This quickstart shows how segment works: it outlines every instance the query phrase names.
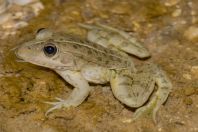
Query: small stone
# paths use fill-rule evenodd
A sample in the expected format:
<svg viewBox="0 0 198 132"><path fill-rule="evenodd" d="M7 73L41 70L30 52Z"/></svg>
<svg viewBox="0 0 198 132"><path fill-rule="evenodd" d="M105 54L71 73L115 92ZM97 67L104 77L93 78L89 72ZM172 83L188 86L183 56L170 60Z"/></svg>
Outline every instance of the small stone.
<svg viewBox="0 0 198 132"><path fill-rule="evenodd" d="M111 11L116 14L126 14L130 13L130 6L126 4L117 4L113 6L112 5L112 10Z"/></svg>
<svg viewBox="0 0 198 132"><path fill-rule="evenodd" d="M4 12L5 12L8 7L9 4L7 0L0 0L0 14Z"/></svg>
<svg viewBox="0 0 198 132"><path fill-rule="evenodd" d="M189 74L183 74L183 78L188 79L186 80L191 80L191 75Z"/></svg>
<svg viewBox="0 0 198 132"><path fill-rule="evenodd" d="M121 122L126 123L131 123L132 122L132 118L125 118L121 120L123 121Z"/></svg>
<svg viewBox="0 0 198 132"><path fill-rule="evenodd" d="M194 101L190 98L186 98L185 97L184 102L186 105L191 105L193 102Z"/></svg>
<svg viewBox="0 0 198 132"><path fill-rule="evenodd" d="M3 13L5 14L1 14L0 17L0 25L4 24L5 23L10 19L11 19L12 15L8 13Z"/></svg>
<svg viewBox="0 0 198 132"><path fill-rule="evenodd" d="M26 5L32 2L35 2L37 0L8 0L11 2L18 5Z"/></svg>
<svg viewBox="0 0 198 132"><path fill-rule="evenodd" d="M181 15L182 11L181 9L176 9L172 14L173 17L177 17Z"/></svg>
<svg viewBox="0 0 198 132"><path fill-rule="evenodd" d="M193 77L198 78L198 66L192 66L191 68L191 72L193 76Z"/></svg>
<svg viewBox="0 0 198 132"><path fill-rule="evenodd" d="M173 6L179 3L181 1L179 0L165 0L165 6Z"/></svg>
<svg viewBox="0 0 198 132"><path fill-rule="evenodd" d="M198 27L196 26L192 26L190 27L184 32L184 36L188 39L193 41L196 40L194 41L198 40Z"/></svg>
<svg viewBox="0 0 198 132"><path fill-rule="evenodd" d="M191 87L187 88L184 89L184 93L187 97L188 96L195 94L196 91L195 88Z"/></svg>

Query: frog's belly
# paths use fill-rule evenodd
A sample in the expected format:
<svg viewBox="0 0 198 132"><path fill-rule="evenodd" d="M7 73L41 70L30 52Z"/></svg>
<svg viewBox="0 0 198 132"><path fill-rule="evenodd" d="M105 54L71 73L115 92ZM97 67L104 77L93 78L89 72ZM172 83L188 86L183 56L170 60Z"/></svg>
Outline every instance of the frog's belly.
<svg viewBox="0 0 198 132"><path fill-rule="evenodd" d="M103 84L109 82L112 72L112 71L106 68L97 66L88 66L84 67L81 71L82 76L88 81L94 83Z"/></svg>

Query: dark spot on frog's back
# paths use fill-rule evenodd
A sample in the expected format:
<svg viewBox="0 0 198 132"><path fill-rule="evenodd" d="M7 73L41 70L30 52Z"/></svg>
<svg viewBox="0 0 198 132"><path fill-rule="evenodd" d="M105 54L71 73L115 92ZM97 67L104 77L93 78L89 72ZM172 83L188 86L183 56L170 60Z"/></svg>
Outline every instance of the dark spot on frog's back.
<svg viewBox="0 0 198 132"><path fill-rule="evenodd" d="M129 62L127 61L122 62L126 65L129 65Z"/></svg>
<svg viewBox="0 0 198 132"><path fill-rule="evenodd" d="M108 65L109 63L108 59L107 61L106 59L105 64Z"/></svg>
<svg viewBox="0 0 198 132"><path fill-rule="evenodd" d="M119 58L117 58L116 61L120 62L123 61Z"/></svg>
<svg viewBox="0 0 198 132"><path fill-rule="evenodd" d="M87 50L87 54L90 55L92 54L92 51L91 50Z"/></svg>
<svg viewBox="0 0 198 132"><path fill-rule="evenodd" d="M77 45L73 45L74 50L75 49L78 49L78 46Z"/></svg>
<svg viewBox="0 0 198 132"><path fill-rule="evenodd" d="M95 48L98 48L98 45L94 44L91 45Z"/></svg>
<svg viewBox="0 0 198 132"><path fill-rule="evenodd" d="M60 37L59 41L63 41L65 39L61 38Z"/></svg>
<svg viewBox="0 0 198 132"><path fill-rule="evenodd" d="M48 42L54 42L54 40L53 39L49 39Z"/></svg>
<svg viewBox="0 0 198 132"><path fill-rule="evenodd" d="M102 61L102 57L97 57L98 62L99 61Z"/></svg>

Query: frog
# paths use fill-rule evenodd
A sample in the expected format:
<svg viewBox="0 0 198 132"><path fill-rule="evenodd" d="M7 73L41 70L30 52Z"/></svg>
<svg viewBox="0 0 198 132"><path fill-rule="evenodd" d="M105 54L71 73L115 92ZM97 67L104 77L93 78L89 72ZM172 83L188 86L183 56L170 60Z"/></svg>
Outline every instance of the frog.
<svg viewBox="0 0 198 132"><path fill-rule="evenodd" d="M149 50L139 41L133 36L122 30L102 24L90 24L80 23L77 25L87 30L87 39L82 38L75 35L59 33L47 28L40 28L33 39L23 43L15 48L15 54L20 60L48 68L55 71L58 74L67 82L73 86L74 88L68 97L64 99L56 97L54 102L44 102L53 106L47 110L46 115L57 109L65 108L76 107L83 103L90 93L92 89L89 83L102 84L107 84L109 81L113 96L123 104L131 108L136 108L136 110L133 114L132 121L149 114L155 123L156 121L156 116L159 109L167 99L172 88L172 84L168 76L162 68L156 64L152 63L146 63L143 65L135 66L130 55L133 55L141 59L146 58L150 56Z"/></svg>

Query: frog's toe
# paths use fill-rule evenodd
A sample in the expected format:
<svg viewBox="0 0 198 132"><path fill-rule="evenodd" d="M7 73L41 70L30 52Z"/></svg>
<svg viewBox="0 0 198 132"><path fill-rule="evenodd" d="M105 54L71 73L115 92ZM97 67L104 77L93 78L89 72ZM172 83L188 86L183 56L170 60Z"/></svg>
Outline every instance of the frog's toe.
<svg viewBox="0 0 198 132"><path fill-rule="evenodd" d="M55 97L55 99L61 102L65 101L65 100L58 97Z"/></svg>
<svg viewBox="0 0 198 132"><path fill-rule="evenodd" d="M53 102L44 102L44 103L52 105L53 107L48 110L45 114L46 116L51 112L57 109L60 109L64 107L68 107L69 106L66 100L64 100L60 98L56 98L58 97L54 98L59 101Z"/></svg>
<svg viewBox="0 0 198 132"><path fill-rule="evenodd" d="M135 120L141 117L146 116L151 116L155 124L157 122L156 119L156 113L155 109L154 109L150 107L144 106L136 110L134 114L133 115L133 120Z"/></svg>
<svg viewBox="0 0 198 132"><path fill-rule="evenodd" d="M55 106L47 110L47 112L45 113L45 117L46 116L51 112L57 109L59 109L63 106L61 105L57 105L59 104L55 105L53 105Z"/></svg>

